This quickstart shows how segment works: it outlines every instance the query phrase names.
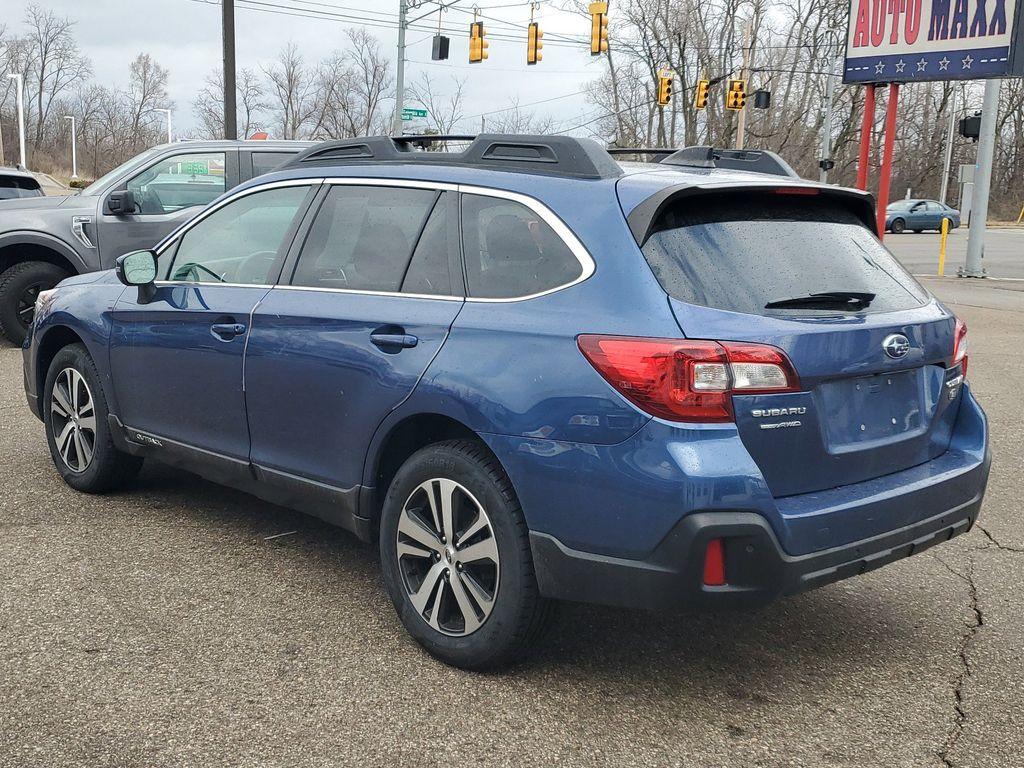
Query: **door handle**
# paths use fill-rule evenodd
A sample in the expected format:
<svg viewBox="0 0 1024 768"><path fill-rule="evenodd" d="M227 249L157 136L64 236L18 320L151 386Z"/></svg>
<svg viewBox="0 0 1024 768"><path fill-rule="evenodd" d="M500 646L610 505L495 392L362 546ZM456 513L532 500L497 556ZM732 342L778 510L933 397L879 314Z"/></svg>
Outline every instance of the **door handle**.
<svg viewBox="0 0 1024 768"><path fill-rule="evenodd" d="M246 330L246 326L241 323L220 323L211 325L211 333L216 337L224 341L229 341L240 335L244 334Z"/></svg>
<svg viewBox="0 0 1024 768"><path fill-rule="evenodd" d="M417 347L418 339L415 335L403 334L373 333L370 337L371 342L378 347L384 349L400 349Z"/></svg>

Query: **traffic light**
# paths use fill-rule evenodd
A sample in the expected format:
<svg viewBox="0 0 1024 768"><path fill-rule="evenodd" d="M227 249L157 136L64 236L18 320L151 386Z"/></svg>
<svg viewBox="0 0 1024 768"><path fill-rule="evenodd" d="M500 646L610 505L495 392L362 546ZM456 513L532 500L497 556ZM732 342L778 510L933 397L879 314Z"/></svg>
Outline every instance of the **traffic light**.
<svg viewBox="0 0 1024 768"><path fill-rule="evenodd" d="M537 22L530 22L528 29L528 38L527 61L527 65L534 65L541 61L543 56L541 50L543 47L542 37L543 33Z"/></svg>
<svg viewBox="0 0 1024 768"><path fill-rule="evenodd" d="M438 34L433 37L431 59L434 60L447 60L449 56L450 40L448 37Z"/></svg>
<svg viewBox="0 0 1024 768"><path fill-rule="evenodd" d="M600 55L608 50L608 20L607 18L608 2L594 2L589 5L589 12L592 17L591 42L591 52L592 56Z"/></svg>
<svg viewBox="0 0 1024 768"><path fill-rule="evenodd" d="M963 118L959 121L958 128L959 135L965 138L969 138L976 142L979 140L981 129L981 111L974 114Z"/></svg>
<svg viewBox="0 0 1024 768"><path fill-rule="evenodd" d="M708 95L710 84L710 80L700 80L697 85L694 102L694 107L699 110L707 108Z"/></svg>
<svg viewBox="0 0 1024 768"><path fill-rule="evenodd" d="M671 72L665 71L661 71L658 76L657 97L657 101L658 105L664 107L670 103L672 96L673 77Z"/></svg>
<svg viewBox="0 0 1024 768"><path fill-rule="evenodd" d="M747 84L745 80L730 80L726 98L726 107L728 110L739 111L745 109L746 97L746 88Z"/></svg>
<svg viewBox="0 0 1024 768"><path fill-rule="evenodd" d="M754 92L754 103L753 105L755 109L763 110L770 109L771 105L771 93L769 90L761 89Z"/></svg>
<svg viewBox="0 0 1024 768"><path fill-rule="evenodd" d="M470 28L469 63L479 63L488 57L487 49L490 45L485 38L485 34L483 22L471 22Z"/></svg>

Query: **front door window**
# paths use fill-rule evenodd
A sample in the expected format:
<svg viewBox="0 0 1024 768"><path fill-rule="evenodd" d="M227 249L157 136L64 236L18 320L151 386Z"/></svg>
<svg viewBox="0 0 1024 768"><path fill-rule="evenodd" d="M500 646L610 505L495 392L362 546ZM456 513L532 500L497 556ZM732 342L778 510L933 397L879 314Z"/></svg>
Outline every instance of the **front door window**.
<svg viewBox="0 0 1024 768"><path fill-rule="evenodd" d="M204 152L180 154L164 158L150 166L128 181L127 189L134 193L138 215L158 215L172 213L185 208L207 205L222 194L226 189L225 174L225 152Z"/></svg>

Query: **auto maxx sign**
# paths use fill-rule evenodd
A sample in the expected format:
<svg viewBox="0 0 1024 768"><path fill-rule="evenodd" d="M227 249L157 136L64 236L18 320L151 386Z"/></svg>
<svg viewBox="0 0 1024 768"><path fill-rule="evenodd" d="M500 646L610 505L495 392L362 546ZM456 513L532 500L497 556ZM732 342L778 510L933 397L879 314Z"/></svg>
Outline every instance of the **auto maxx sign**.
<svg viewBox="0 0 1024 768"><path fill-rule="evenodd" d="M851 0L844 77L844 83L928 81L989 78L1024 74L1024 0Z"/></svg>

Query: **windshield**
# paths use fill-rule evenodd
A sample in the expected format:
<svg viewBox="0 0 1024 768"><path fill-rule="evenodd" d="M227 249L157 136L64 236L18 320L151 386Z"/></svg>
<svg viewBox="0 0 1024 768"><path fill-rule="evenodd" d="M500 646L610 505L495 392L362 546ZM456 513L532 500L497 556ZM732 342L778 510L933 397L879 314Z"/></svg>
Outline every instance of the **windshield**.
<svg viewBox="0 0 1024 768"><path fill-rule="evenodd" d="M99 193L103 187L128 170L140 162L156 156L159 150L149 150L139 155L135 156L115 168L104 175L82 190L81 195L94 195Z"/></svg>
<svg viewBox="0 0 1024 768"><path fill-rule="evenodd" d="M920 307L928 296L853 212L839 204L818 198L736 193L685 198L666 211L642 251L668 294L688 303L749 314L763 315L850 312L833 301L796 305L788 300L829 293L872 295L869 304L856 311L881 312Z"/></svg>

